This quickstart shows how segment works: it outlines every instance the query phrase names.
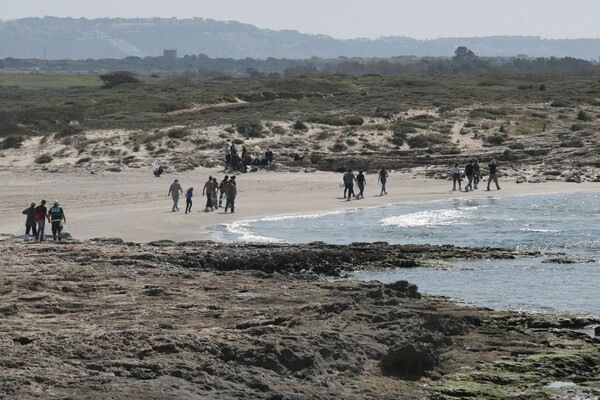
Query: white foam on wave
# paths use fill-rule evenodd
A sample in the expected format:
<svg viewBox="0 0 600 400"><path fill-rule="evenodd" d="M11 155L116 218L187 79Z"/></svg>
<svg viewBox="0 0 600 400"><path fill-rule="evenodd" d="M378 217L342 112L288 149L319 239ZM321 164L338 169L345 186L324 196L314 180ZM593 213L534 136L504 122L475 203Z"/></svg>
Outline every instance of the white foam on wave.
<svg viewBox="0 0 600 400"><path fill-rule="evenodd" d="M522 232L541 233L557 233L561 231L559 230L551 229L531 228L522 228L518 230Z"/></svg>
<svg viewBox="0 0 600 400"><path fill-rule="evenodd" d="M251 223L254 222L268 222L288 220L299 219L316 219L325 217L331 215L352 213L357 211L357 209L348 209L346 210L340 210L325 212L302 214L283 215L275 216L270 216L252 220L245 221Z"/></svg>
<svg viewBox="0 0 600 400"><path fill-rule="evenodd" d="M442 209L440 210L433 210L423 211L397 216L390 217L382 219L380 222L383 226L394 226L402 228L418 227L455 225L460 224L466 224L460 220L466 216L465 209Z"/></svg>
<svg viewBox="0 0 600 400"><path fill-rule="evenodd" d="M236 236L237 240L247 242L272 243L285 243L285 241L280 239L260 235L250 230L249 226L252 221L247 220L245 221L239 221L227 224L224 225L225 231L229 234Z"/></svg>

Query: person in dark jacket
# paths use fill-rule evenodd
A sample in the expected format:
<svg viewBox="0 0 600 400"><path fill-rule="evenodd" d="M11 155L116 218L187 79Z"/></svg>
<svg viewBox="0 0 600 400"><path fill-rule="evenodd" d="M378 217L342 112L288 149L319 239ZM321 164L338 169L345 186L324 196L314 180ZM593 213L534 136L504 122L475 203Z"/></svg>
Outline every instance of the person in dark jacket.
<svg viewBox="0 0 600 400"><path fill-rule="evenodd" d="M498 183L497 174L497 167L496 162L495 160L491 160L491 161L488 165L489 171L489 175L487 185L487 191L490 191L490 184L493 180L494 182L497 190L500 190L500 187Z"/></svg>
<svg viewBox="0 0 600 400"><path fill-rule="evenodd" d="M465 191L472 191L473 189L474 169L473 161L471 159L465 167L464 171L468 181L467 185L465 187Z"/></svg>
<svg viewBox="0 0 600 400"><path fill-rule="evenodd" d="M26 229L25 233L28 237L30 234L30 230L32 236L37 236L37 231L35 219L36 205L36 203L32 202L29 208L25 209L22 213L22 214L26 215L26 221L25 223Z"/></svg>
<svg viewBox="0 0 600 400"><path fill-rule="evenodd" d="M66 224L66 218L63 209L58 201L55 201L52 208L48 212L47 218L51 223L53 238L56 241L58 237L58 241L63 240L61 234L63 226L63 220Z"/></svg>
<svg viewBox="0 0 600 400"><path fill-rule="evenodd" d="M37 241L43 241L44 239L45 225L47 217L47 213L48 211L46 207L46 201L41 199L41 204L35 208L34 220L37 225L37 229L36 238Z"/></svg>
<svg viewBox="0 0 600 400"><path fill-rule="evenodd" d="M237 189L236 185L235 176L232 176L226 185L225 188L226 200L225 211L226 213L229 208L231 208L231 213L234 213L235 200L237 193Z"/></svg>

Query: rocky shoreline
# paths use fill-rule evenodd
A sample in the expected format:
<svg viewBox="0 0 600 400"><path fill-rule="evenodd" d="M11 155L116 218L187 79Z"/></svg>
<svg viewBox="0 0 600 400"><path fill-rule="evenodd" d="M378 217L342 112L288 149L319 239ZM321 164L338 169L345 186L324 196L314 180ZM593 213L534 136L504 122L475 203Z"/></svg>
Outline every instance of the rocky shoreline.
<svg viewBox="0 0 600 400"><path fill-rule="evenodd" d="M177 398L246 399L453 399L457 398L504 399L597 398L600 394L600 338L577 330L600 324L597 317L530 315L456 306L447 299L423 295L415 285L402 281L390 284L330 278L360 268L411 267L464 258L508 258L534 256L503 249L472 249L449 246L388 245L384 243L281 245L225 244L210 242L156 242L143 245L112 239L99 239L62 245L1 242L0 313L0 398L155 399ZM546 385L556 381L571 382L575 385L553 390Z"/></svg>

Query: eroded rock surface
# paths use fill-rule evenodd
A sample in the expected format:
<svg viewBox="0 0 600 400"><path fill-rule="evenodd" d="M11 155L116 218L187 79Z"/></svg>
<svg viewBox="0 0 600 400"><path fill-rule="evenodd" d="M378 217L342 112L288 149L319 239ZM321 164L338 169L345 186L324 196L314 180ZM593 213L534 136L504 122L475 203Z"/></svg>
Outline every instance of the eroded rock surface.
<svg viewBox="0 0 600 400"><path fill-rule="evenodd" d="M456 306L445 299L426 296L410 283L402 281L390 284L324 278L324 274L337 275L354 268L423 265L436 260L480 257L501 258L522 256L509 250L422 246L392 246L381 243L334 246L317 243L305 246L216 244L211 242L135 244L106 239L62 245L0 242L0 398L169 399L362 399L553 398L556 390L543 387L554 380L576 382L559 395L600 396L600 339L576 332L576 328L598 324L595 318L532 316Z"/></svg>

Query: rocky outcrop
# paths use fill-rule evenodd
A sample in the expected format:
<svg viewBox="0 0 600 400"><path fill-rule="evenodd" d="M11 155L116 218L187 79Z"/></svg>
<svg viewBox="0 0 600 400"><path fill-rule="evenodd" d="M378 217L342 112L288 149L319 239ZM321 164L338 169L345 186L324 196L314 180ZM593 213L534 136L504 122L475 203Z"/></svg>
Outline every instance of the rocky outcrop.
<svg viewBox="0 0 600 400"><path fill-rule="evenodd" d="M23 398L144 399L148 398L275 399L364 399L547 398L546 384L559 379L579 384L568 393L588 399L600 395L600 341L576 329L600 324L594 317L558 317L501 312L456 306L449 300L422 295L416 286L404 280L390 284L326 278L321 274L375 266L413 265L459 257L520 257L503 249L470 249L439 246L393 246L381 243L337 246L314 243L306 246L217 244L212 242L177 243L166 241L143 245L110 239L60 245L0 242L2 273L0 277L0 398Z"/></svg>

